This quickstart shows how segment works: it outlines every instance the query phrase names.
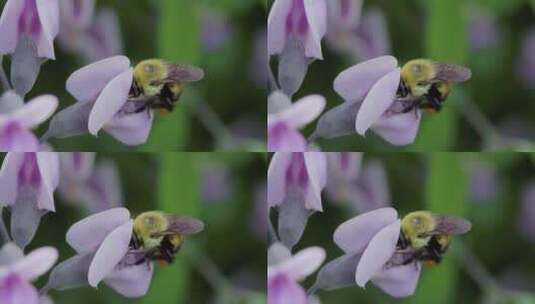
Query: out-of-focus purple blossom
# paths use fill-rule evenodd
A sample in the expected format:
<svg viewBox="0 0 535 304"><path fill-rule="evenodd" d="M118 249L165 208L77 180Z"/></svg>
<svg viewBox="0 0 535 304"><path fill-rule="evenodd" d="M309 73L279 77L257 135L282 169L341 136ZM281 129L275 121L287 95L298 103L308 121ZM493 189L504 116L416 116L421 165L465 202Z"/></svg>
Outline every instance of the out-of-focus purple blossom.
<svg viewBox="0 0 535 304"><path fill-rule="evenodd" d="M292 36L300 45L306 57L311 58L322 59L321 41L326 32L327 20L326 4L324 0L311 1L299 0L275 0L268 17L268 55L281 54Z"/></svg>
<svg viewBox="0 0 535 304"><path fill-rule="evenodd" d="M496 198L499 189L498 176L495 168L490 164L485 163L480 161L475 161L469 164L469 197L472 202L481 203L492 201Z"/></svg>
<svg viewBox="0 0 535 304"><path fill-rule="evenodd" d="M94 167L94 162L95 154L87 152L76 152L72 153L61 153L60 156L62 173L58 190L61 195L69 202L81 206L90 213L100 212L111 208L120 206L122 203L122 193L118 170L114 163L110 161L101 161Z"/></svg>
<svg viewBox="0 0 535 304"><path fill-rule="evenodd" d="M38 292L31 282L48 271L54 264L58 257L58 253L56 249L52 247L43 247L35 250L24 256L23 251L13 243L8 243L0 249L0 303L5 304L39 304L40 301Z"/></svg>
<svg viewBox="0 0 535 304"><path fill-rule="evenodd" d="M308 304L307 297L305 290L300 286L298 282L304 279L318 269L325 258L325 251L319 247L311 247L303 249L292 256L289 250L280 243L275 243L268 249L268 304Z"/></svg>
<svg viewBox="0 0 535 304"><path fill-rule="evenodd" d="M517 73L519 77L525 85L529 88L535 88L535 27L531 27L525 34L521 44L520 54L518 57L517 69Z"/></svg>
<svg viewBox="0 0 535 304"><path fill-rule="evenodd" d="M329 197L337 203L348 202L351 197L348 190L351 185L355 183L360 173L362 161L362 153L358 152L343 152L339 153L335 152L327 153L328 173L329 178L327 179L326 192Z"/></svg>
<svg viewBox="0 0 535 304"><path fill-rule="evenodd" d="M280 91L276 91L269 96L268 101L268 150L271 152L281 151L288 152L299 152L306 151L307 147L307 141L298 130L314 120L321 114L325 105L325 98L319 95L310 95L301 99L294 103L291 103L288 97Z"/></svg>
<svg viewBox="0 0 535 304"><path fill-rule="evenodd" d="M402 265L402 258L396 251L396 245L398 241L400 232L400 220L396 211L392 208L382 208L355 217L341 224L334 233L334 241L346 254L328 263L321 269L313 289L333 289L348 286L355 284L364 288L369 281L393 297L406 297L413 294L417 286L422 263L418 262Z"/></svg>
<svg viewBox="0 0 535 304"><path fill-rule="evenodd" d="M498 27L496 17L490 9L479 7L471 7L469 11L468 35L470 48L475 51L493 48L498 44Z"/></svg>
<svg viewBox="0 0 535 304"><path fill-rule="evenodd" d="M11 152L6 155L0 171L0 207L9 207L11 210L11 233L14 240L20 247L24 247L33 239L42 215L49 211L55 212L54 199L53 194L58 185L59 179L59 162L58 155L53 152L29 152L25 153Z"/></svg>
<svg viewBox="0 0 535 304"><path fill-rule="evenodd" d="M215 163L205 163L201 169L201 194L203 202L210 203L215 203L222 202L230 198L233 189L232 180L232 175L229 167L223 164Z"/></svg>
<svg viewBox="0 0 535 304"><path fill-rule="evenodd" d="M59 43L63 49L71 53L83 55L88 62L92 62L113 56L118 55L122 53L122 39L118 19L114 11L108 8L100 9L95 16L95 0L64 0L60 2L60 15L61 29L58 38Z"/></svg>
<svg viewBox="0 0 535 304"><path fill-rule="evenodd" d="M50 124L49 130L44 137L67 137L87 133L97 136L98 132L102 129L121 142L127 145L137 145L145 143L151 130L153 118L153 111L149 110L138 113L132 113L129 95L133 80L133 69L128 58L123 56L116 56L93 63L74 72L68 79L66 85L66 90L79 101L55 115Z"/></svg>
<svg viewBox="0 0 535 304"><path fill-rule="evenodd" d="M398 146L411 144L415 140L419 127L422 114L420 108L406 113L402 113L404 106L402 102L396 102L396 94L400 81L400 70L396 58L389 56L383 56L361 63L349 68L338 75L334 82L334 89L346 101L340 105L328 111L319 119L316 130L311 138L332 138L351 134L355 131L362 136L370 129L384 139L394 145Z"/></svg>
<svg viewBox="0 0 535 304"><path fill-rule="evenodd" d="M128 210L124 208L116 208L92 215L74 224L67 232L66 238L67 242L78 254L61 263L53 270L45 289L65 289L88 285L96 288L101 281L122 295L128 297L140 297L146 294L151 282L153 269L152 263L148 262L135 265L139 257L132 253L129 246L133 231L133 221Z"/></svg>
<svg viewBox="0 0 535 304"><path fill-rule="evenodd" d="M250 226L252 231L257 238L265 242L268 229L268 208L266 203L267 195L267 186L264 182L264 184L260 185L255 188L253 199L254 204L253 205L252 216L250 220Z"/></svg>
<svg viewBox="0 0 535 304"><path fill-rule="evenodd" d="M204 49L208 51L216 51L222 48L231 39L233 31L232 25L228 17L224 12L209 8L203 7L201 14L201 42Z"/></svg>
<svg viewBox="0 0 535 304"><path fill-rule="evenodd" d="M0 35L3 37L0 41L0 54L10 54L14 53L22 37L25 36L32 40L37 49L37 55L42 58L55 59L54 47L53 42L59 31L59 9L57 0L40 1L38 0L8 0L4 7L0 21Z"/></svg>
<svg viewBox="0 0 535 304"><path fill-rule="evenodd" d="M535 243L535 181L531 181L523 187L521 194L519 218L519 229L522 234L531 242Z"/></svg>
<svg viewBox="0 0 535 304"><path fill-rule="evenodd" d="M58 105L58 101L56 97L51 95L45 95L37 97L31 100L27 104L22 103L20 97L13 92L9 91L4 94L0 100L0 137L0 151L27 152L37 152L40 148L39 142L31 130L48 119L54 112Z"/></svg>
<svg viewBox="0 0 535 304"><path fill-rule="evenodd" d="M268 64L267 41L267 33L264 29L255 34L254 40L253 51L249 71L255 85L260 88L265 89L267 85L268 81Z"/></svg>

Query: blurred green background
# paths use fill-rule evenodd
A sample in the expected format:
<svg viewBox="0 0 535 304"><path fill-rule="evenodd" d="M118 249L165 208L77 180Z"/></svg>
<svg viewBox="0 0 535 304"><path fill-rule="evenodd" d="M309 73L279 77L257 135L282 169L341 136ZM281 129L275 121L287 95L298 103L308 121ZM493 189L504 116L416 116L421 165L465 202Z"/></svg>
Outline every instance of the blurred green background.
<svg viewBox="0 0 535 304"><path fill-rule="evenodd" d="M104 132L99 138L86 136L50 141L56 151L123 151L127 150L160 151L264 150L266 113L265 106L265 88L255 84L252 74L263 67L254 66L255 42L265 27L265 14L263 1L152 0L124 1L96 0L97 8L111 8L118 16L123 39L124 54L130 58L133 64L144 59L159 57L173 62L193 64L204 68L206 76L203 81L189 86L175 111L167 115L157 115L148 143L140 147L127 147L117 142ZM65 81L72 72L87 64L78 56L66 53L56 44L56 60L48 62L43 66L36 85L26 99L43 94L54 94L60 98L60 110L76 101L65 91ZM215 14L224 27L230 28L216 47L205 47L204 34L211 31L208 24L211 14ZM40 135L46 130L45 124L37 131ZM0 0L0 9L5 5L6 0ZM4 62L5 69L9 70L9 64Z"/></svg>
<svg viewBox="0 0 535 304"><path fill-rule="evenodd" d="M265 228L262 224L265 217L265 183L266 161L264 154L250 153L97 153L97 161L110 160L117 165L125 204L133 216L148 210L161 210L176 214L188 214L202 219L206 225L205 230L200 234L187 239L175 262L169 266L156 265L149 292L145 297L129 300L115 293L104 284L100 285L98 290L87 287L65 291L52 291L50 295L56 304L69 303L169 303L260 304L265 303ZM47 214L42 220L37 235L26 251L43 246L54 246L60 251L59 262L75 254L65 241L65 233L70 226L87 215L83 210L65 202L57 191L55 197L56 212ZM43 275L35 285L41 287L46 281L47 275Z"/></svg>
<svg viewBox="0 0 535 304"><path fill-rule="evenodd" d="M318 141L323 151L476 151L484 149L499 150L508 149L523 150L533 147L533 135L535 112L535 87L523 84L516 73L522 40L527 33L535 24L533 1L523 0L408 0L398 1L376 0L364 0L363 13L375 8L380 9L385 17L391 51L401 64L416 58L427 58L465 65L472 69L473 77L466 83L454 86L453 92L438 115L425 115L415 144L400 148L390 145L371 132L365 139L356 134L335 139ZM327 110L344 101L332 89L334 78L346 68L358 63L356 59L333 51L323 39L324 60L310 64L303 86L293 99L312 94L323 94L327 99ZM475 15L473 8L487 12L497 31L497 41L493 46L479 49L470 48L470 23ZM305 131L305 135L310 135L316 126L312 122Z"/></svg>
<svg viewBox="0 0 535 304"><path fill-rule="evenodd" d="M535 221L533 210L535 199L523 200L526 187L535 180L535 159L532 154L512 153L364 153L363 167L377 160L383 165L388 183L386 191L390 193L392 205L402 217L409 212L423 209L445 214L456 215L469 219L473 225L472 230L466 235L453 238L452 244L439 267L424 267L414 296L404 299L396 299L387 295L370 283L363 289L357 286L329 291L321 291L317 293L322 303L444 303L512 303L535 304L535 226L530 230L518 229L523 223ZM325 263L341 255L342 251L332 241L333 234L337 226L358 214L349 201L336 202L323 190L323 212L311 216L302 239L294 249L294 253L303 248L314 246L324 247L327 252ZM307 278L303 286L308 289L316 279L316 273Z"/></svg>

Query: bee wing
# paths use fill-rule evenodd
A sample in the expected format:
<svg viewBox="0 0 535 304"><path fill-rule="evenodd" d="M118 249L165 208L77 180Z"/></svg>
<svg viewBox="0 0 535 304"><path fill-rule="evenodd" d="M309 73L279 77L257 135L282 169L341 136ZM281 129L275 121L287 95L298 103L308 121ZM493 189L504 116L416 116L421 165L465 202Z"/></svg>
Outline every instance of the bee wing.
<svg viewBox="0 0 535 304"><path fill-rule="evenodd" d="M168 231L176 233L183 235L189 235L198 233L204 230L204 222L195 218L190 217L186 216L182 216L168 215L169 224Z"/></svg>
<svg viewBox="0 0 535 304"><path fill-rule="evenodd" d="M434 63L436 76L435 74L434 80L449 82L455 82L455 83L467 81L471 78L472 74L471 70L468 68L460 65L441 63Z"/></svg>
<svg viewBox="0 0 535 304"><path fill-rule="evenodd" d="M441 234L458 235L466 233L470 231L472 226L471 222L462 218L453 216L438 215L434 214L437 223L437 227L435 228L434 232Z"/></svg>
<svg viewBox="0 0 535 304"><path fill-rule="evenodd" d="M204 77L204 71L200 68L192 65L182 64L169 64L168 79L171 80L181 82L194 82L202 80Z"/></svg>

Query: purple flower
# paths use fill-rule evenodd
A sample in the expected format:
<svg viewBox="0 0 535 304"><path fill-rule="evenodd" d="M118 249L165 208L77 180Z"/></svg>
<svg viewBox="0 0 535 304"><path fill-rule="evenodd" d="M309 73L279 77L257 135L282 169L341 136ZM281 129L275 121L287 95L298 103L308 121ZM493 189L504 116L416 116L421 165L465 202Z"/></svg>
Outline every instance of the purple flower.
<svg viewBox="0 0 535 304"><path fill-rule="evenodd" d="M232 35L233 29L229 19L223 12L205 7L203 7L201 17L201 40L203 48L208 51L216 51L222 48L230 39Z"/></svg>
<svg viewBox="0 0 535 304"><path fill-rule="evenodd" d="M1 111L0 116L0 151L29 152L34 152L40 149L39 141L31 131L31 129L36 127L48 119L54 112L58 104L57 98L51 95L44 95L35 98L24 104L18 105L7 111ZM2 96L0 103L10 103L10 99L18 100L21 97L14 95L11 91ZM13 101L17 103L20 101Z"/></svg>
<svg viewBox="0 0 535 304"><path fill-rule="evenodd" d="M327 2L328 18L328 35L336 35L343 32L351 31L358 27L360 21L361 13L363 2L362 0L332 0Z"/></svg>
<svg viewBox="0 0 535 304"><path fill-rule="evenodd" d="M525 34L521 44L521 49L517 65L517 73L519 77L528 88L532 88L535 87L535 27L529 29L526 34Z"/></svg>
<svg viewBox="0 0 535 304"><path fill-rule="evenodd" d="M47 272L54 264L58 257L57 249L50 247L43 247L35 250L25 256L20 248L13 243L9 243L0 248L0 303L5 304L17 304L21 303L28 304L40 304L38 292L30 282L36 279L41 275Z"/></svg>
<svg viewBox="0 0 535 304"><path fill-rule="evenodd" d="M535 243L535 181L531 181L523 187L521 194L520 207L519 216L518 227L521 233L531 242Z"/></svg>
<svg viewBox="0 0 535 304"><path fill-rule="evenodd" d="M391 54L391 50L390 41L386 19L382 10L378 8L371 8L364 13L361 19L361 24L359 25L354 33L354 39L350 45L350 50L355 57L359 60L369 60L381 56Z"/></svg>
<svg viewBox="0 0 535 304"><path fill-rule="evenodd" d="M20 247L24 247L33 239L42 215L49 211L55 212L54 199L53 194L58 184L59 178L59 164L58 155L53 152L29 152L25 153L9 152L5 158L0 171L0 207L10 207L11 211L11 233L14 240Z"/></svg>
<svg viewBox="0 0 535 304"><path fill-rule="evenodd" d="M470 48L475 51L492 48L496 47L498 40L498 32L496 19L491 10L480 7L471 7L469 13L468 35Z"/></svg>
<svg viewBox="0 0 535 304"><path fill-rule="evenodd" d="M295 152L306 151L307 147L307 141L298 130L314 120L320 115L325 105L325 98L319 95L311 95L303 98L292 104L287 96L279 91L275 91L269 98L269 104L270 112L268 115L268 150L271 152L280 151Z"/></svg>
<svg viewBox="0 0 535 304"><path fill-rule="evenodd" d="M345 255L328 263L320 272L314 288L331 289L346 286L352 283L364 288L369 281L393 297L406 297L413 294L417 286L422 263L418 262L402 265L396 251L396 245L398 241L400 232L400 222L397 212L392 208L382 208L358 216L343 223L337 228L334 234L334 242L344 251Z"/></svg>
<svg viewBox="0 0 535 304"><path fill-rule="evenodd" d="M281 54L286 45L292 35L303 47L305 56L309 58L323 59L321 47L321 40L326 32L326 4L324 0L311 1L307 0L276 0L273 4L268 19L268 55Z"/></svg>
<svg viewBox="0 0 535 304"><path fill-rule="evenodd" d="M307 297L305 290L297 283L317 270L325 258L325 251L319 247L310 247L302 250L292 256L288 249L279 243L272 244L268 251L268 304L308 304Z"/></svg>
<svg viewBox="0 0 535 304"><path fill-rule="evenodd" d="M75 256L59 264L52 272L45 289L64 289L76 287L88 284L96 288L101 281L125 297L139 297L145 295L150 285L153 269L152 263L148 262L135 266L137 259L132 253L129 246L133 231L133 221L128 210L124 208L114 208L88 217L74 224L67 232L66 239L68 244L77 252Z"/></svg>
<svg viewBox="0 0 535 304"><path fill-rule="evenodd" d="M59 9L57 0L49 0L45 1L39 0L8 0L0 18L0 31L2 38L0 44L0 54L10 54L14 53L22 36L25 36L32 40L36 47L38 56L44 58L55 59L53 42L59 30Z"/></svg>
<svg viewBox="0 0 535 304"><path fill-rule="evenodd" d="M94 164L95 153L74 152L76 153L60 153L62 177L58 189L60 193L68 202L76 204L85 209L90 213L100 212L111 208L120 206L123 200L118 170L114 163L110 161L101 161L95 167Z"/></svg>
<svg viewBox="0 0 535 304"><path fill-rule="evenodd" d="M475 161L470 163L469 180L469 190L470 200L477 203L493 201L496 198L499 188L498 178L496 170L492 165L484 162L479 161Z"/></svg>
<svg viewBox="0 0 535 304"><path fill-rule="evenodd" d="M345 102L322 115L312 138L322 137L331 138L350 134L355 131L362 136L370 129L387 141L394 145L408 145L414 141L419 127L422 114L420 109L402 114L403 106L401 102L396 102L396 94L400 81L400 70L396 59L391 56L383 56L356 65L340 73L334 82L334 88L337 93L344 98Z"/></svg>
<svg viewBox="0 0 535 304"><path fill-rule="evenodd" d="M352 198L349 191L351 186L355 184L360 174L363 154L359 152L343 152L339 153L332 152L327 153L328 173L329 177L327 181L326 190L330 198L337 202L347 202Z"/></svg>
<svg viewBox="0 0 535 304"><path fill-rule="evenodd" d="M126 106L133 80L133 69L128 58L123 56L116 56L92 64L75 71L68 79L66 85L67 91L76 98L81 105L77 106L91 105L87 120L87 129L91 134L96 136L101 129L103 129L121 142L128 145L139 145L147 141L152 125L153 117L152 110L135 113L121 110Z"/></svg>
<svg viewBox="0 0 535 304"><path fill-rule="evenodd" d="M229 168L229 167L223 164L213 163L206 163L202 165L201 172L201 194L203 202L212 203L222 202L230 198L233 190L232 177L232 173Z"/></svg>

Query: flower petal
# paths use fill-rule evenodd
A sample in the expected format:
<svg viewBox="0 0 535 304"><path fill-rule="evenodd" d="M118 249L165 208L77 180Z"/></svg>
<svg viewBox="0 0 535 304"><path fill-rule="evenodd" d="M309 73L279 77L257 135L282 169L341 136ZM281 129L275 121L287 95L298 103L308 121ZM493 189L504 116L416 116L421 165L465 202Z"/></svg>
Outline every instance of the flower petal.
<svg viewBox="0 0 535 304"><path fill-rule="evenodd" d="M269 14L267 23L268 33L267 41L268 53L269 55L280 54L282 51L284 49L287 37L286 32L286 21L291 9L292 4L292 0L279 0L274 2L272 6Z"/></svg>
<svg viewBox="0 0 535 304"><path fill-rule="evenodd" d="M357 114L355 126L357 133L364 135L368 128L369 128L378 121L381 116L385 113L395 100L395 96L400 82L400 69L398 68L383 77L375 84L373 86L364 100L360 109Z"/></svg>
<svg viewBox="0 0 535 304"><path fill-rule="evenodd" d="M357 266L355 278L357 285L364 287L366 283L380 271L388 260L391 258L395 250L399 237L401 221L397 220L379 231L372 239L364 251L358 265Z"/></svg>
<svg viewBox="0 0 535 304"><path fill-rule="evenodd" d="M327 26L327 9L325 0L303 0L305 12L310 30L307 36L305 47L305 55L310 58L324 59L323 58L321 46L321 41L326 32Z"/></svg>
<svg viewBox="0 0 535 304"><path fill-rule="evenodd" d="M66 237L67 243L79 253L96 250L109 233L118 227L128 222L130 218L130 212L125 208L113 208L100 213L95 214L85 218L71 226L67 232Z"/></svg>
<svg viewBox="0 0 535 304"><path fill-rule="evenodd" d="M273 267L278 271L283 272L287 274L294 280L299 281L305 279L309 275L316 271L320 267L324 260L326 255L324 249L320 247L310 247L302 250L297 253L296 254L280 264Z"/></svg>
<svg viewBox="0 0 535 304"><path fill-rule="evenodd" d="M302 152L306 151L307 147L307 142L301 133L289 127L286 123L280 121L269 125L268 128L268 151L273 152L281 151L286 152Z"/></svg>
<svg viewBox="0 0 535 304"><path fill-rule="evenodd" d="M120 74L128 70L130 66L130 60L124 56L115 56L91 64L76 71L67 79L66 86L67 91L79 101L95 101L98 97L100 93L111 80Z"/></svg>
<svg viewBox="0 0 535 304"><path fill-rule="evenodd" d="M281 113L275 114L276 118L285 122L292 128L297 129L304 127L315 119L320 115L324 108L326 102L324 97L320 95L310 95L301 99L294 103L288 108Z"/></svg>
<svg viewBox="0 0 535 304"><path fill-rule="evenodd" d="M45 290L53 289L60 290L65 290L84 286L88 284L87 277L89 267L95 253L86 253L84 254L79 254L61 262L51 271L48 281L45 287L42 288Z"/></svg>
<svg viewBox="0 0 535 304"><path fill-rule="evenodd" d="M22 278L26 280L31 281L37 278L47 272L55 263L58 257L58 252L55 248L51 247L41 247L31 252L26 256L18 261L10 267L12 271L18 274Z"/></svg>
<svg viewBox="0 0 535 304"><path fill-rule="evenodd" d="M311 289L313 291L318 289L331 290L355 285L355 270L360 260L360 254L346 254L329 262L322 267L318 273L316 281Z"/></svg>
<svg viewBox="0 0 535 304"><path fill-rule="evenodd" d="M34 134L30 131L22 127L18 122L14 121L9 121L0 128L0 151L5 152L35 152L39 150L40 146L39 141Z"/></svg>
<svg viewBox="0 0 535 304"><path fill-rule="evenodd" d="M39 297L37 291L33 285L14 274L9 274L0 280L0 303L5 304L17 304L21 303L28 304L39 304Z"/></svg>
<svg viewBox="0 0 535 304"><path fill-rule="evenodd" d="M89 116L88 129L91 134L96 136L100 129L109 123L127 101L128 96L133 80L133 69L129 68L128 70L118 75L107 84L97 99Z"/></svg>
<svg viewBox="0 0 535 304"><path fill-rule="evenodd" d="M305 206L309 209L317 210L318 211L322 211L321 191L325 188L326 184L327 172L327 162L325 154L322 152L308 152L304 154L304 160L306 168L308 175L310 186L307 188L305 202Z"/></svg>
<svg viewBox="0 0 535 304"><path fill-rule="evenodd" d="M36 156L40 174L41 176L41 186L40 186L37 199L38 199L38 208L51 211L55 211L54 202L54 198L53 194L59 183L59 157L57 153L53 152L39 152Z"/></svg>
<svg viewBox="0 0 535 304"><path fill-rule="evenodd" d="M127 145L139 145L145 143L149 137L152 126L154 115L152 111L148 112L143 112L135 114L117 115L104 127L105 131L121 142Z"/></svg>
<svg viewBox="0 0 535 304"><path fill-rule="evenodd" d="M402 146L403 145L407 145L413 143L416 137L419 128L422 115L420 110L415 113L411 111L412 112L389 115L381 117L372 127L372 130L384 139L394 145Z"/></svg>
<svg viewBox="0 0 535 304"><path fill-rule="evenodd" d="M411 263L411 264L392 267L381 271L377 275L372 278L372 282L385 292L392 296L397 298L406 297L413 295L416 289L420 275L421 267L421 263Z"/></svg>
<svg viewBox="0 0 535 304"><path fill-rule="evenodd" d="M283 201L286 196L287 185L286 184L286 173L292 159L292 153L286 152L278 152L273 155L268 170L267 176L268 182L268 195L267 199L268 203L268 207L274 207L280 205Z"/></svg>
<svg viewBox="0 0 535 304"><path fill-rule="evenodd" d="M18 194L18 190L19 184L18 180L19 172L25 159L25 155L22 153L13 152L7 153L6 157L5 157L0 170L0 206L12 206L16 201Z"/></svg>
<svg viewBox="0 0 535 304"><path fill-rule="evenodd" d="M359 215L343 223L335 230L333 238L335 243L346 253L362 253L364 250L371 240L380 230L396 221L398 216L397 212L394 208L386 207L388 208L383 208Z"/></svg>
<svg viewBox="0 0 535 304"><path fill-rule="evenodd" d="M149 288L152 279L153 271L152 263L144 263L136 266L130 266L114 271L104 279L104 282L118 293L126 297L140 297L146 294Z"/></svg>
<svg viewBox="0 0 535 304"><path fill-rule="evenodd" d="M20 193L15 204L11 206L11 228L10 232L13 240L17 245L23 249L31 242L35 235L39 226L41 218L46 212L43 212L35 203L36 200L34 192L30 190L31 191L25 191Z"/></svg>
<svg viewBox="0 0 535 304"><path fill-rule="evenodd" d="M52 59L55 59L54 48L53 42L59 31L59 7L58 0L35 0L40 21L42 30L39 41L37 44L38 48L38 53L39 57L44 57Z"/></svg>
<svg viewBox="0 0 535 304"><path fill-rule="evenodd" d="M133 220L130 220L118 227L109 234L106 237L98 249L89 268L88 277L88 281L91 286L97 287L98 283L113 273L114 269L124 257L128 251L133 229Z"/></svg>
<svg viewBox="0 0 535 304"><path fill-rule="evenodd" d="M284 274L279 274L269 279L268 284L268 304L307 304L307 297L304 289L297 283L286 275Z"/></svg>
<svg viewBox="0 0 535 304"><path fill-rule="evenodd" d="M360 108L360 103L345 102L327 111L321 116L316 125L316 129L312 135L310 136L311 140L317 138L333 138L347 135L354 134L355 130L355 122L357 114Z"/></svg>
<svg viewBox="0 0 535 304"><path fill-rule="evenodd" d="M281 243L279 242L275 242L275 243L271 245L268 249L267 257L268 259L268 267L275 266L291 258L291 253L289 249Z"/></svg>
<svg viewBox="0 0 535 304"><path fill-rule="evenodd" d="M396 69L398 63L396 58L391 56L383 56L360 63L345 70L338 75L334 81L334 90L347 101L352 102L357 102L363 99L375 83L381 78Z"/></svg>
<svg viewBox="0 0 535 304"><path fill-rule="evenodd" d="M25 1L8 1L4 6L2 14L0 18L0 33L2 33L2 38L0 41L0 54L9 54L14 52L16 48L18 43L19 31L19 19L24 9Z"/></svg>
<svg viewBox="0 0 535 304"><path fill-rule="evenodd" d="M10 115L12 119L17 120L23 126L26 128L32 128L39 125L45 121L53 114L56 109L58 105L58 100L56 96L50 95L42 95L31 100L22 107Z"/></svg>

